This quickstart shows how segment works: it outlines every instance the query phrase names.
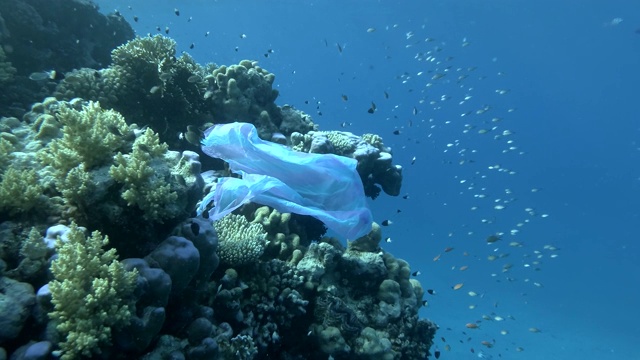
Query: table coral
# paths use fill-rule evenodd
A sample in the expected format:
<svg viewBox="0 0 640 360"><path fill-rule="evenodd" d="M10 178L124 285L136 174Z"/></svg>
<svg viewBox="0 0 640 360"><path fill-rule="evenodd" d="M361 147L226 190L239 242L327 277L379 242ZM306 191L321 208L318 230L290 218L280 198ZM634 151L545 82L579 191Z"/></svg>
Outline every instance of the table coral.
<svg viewBox="0 0 640 360"><path fill-rule="evenodd" d="M57 328L64 336L60 346L63 353L62 360L69 360L83 356L87 357L101 353L101 347L110 343L112 328L125 325L129 322L131 306L130 300L138 276L136 272L127 272L118 261L115 249L104 250L110 240L96 231L90 237L86 237L81 228L72 223L68 233L66 242L59 241L57 245L58 258L52 262L51 268L54 278L49 284L55 310L49 314L50 318L57 322Z"/></svg>

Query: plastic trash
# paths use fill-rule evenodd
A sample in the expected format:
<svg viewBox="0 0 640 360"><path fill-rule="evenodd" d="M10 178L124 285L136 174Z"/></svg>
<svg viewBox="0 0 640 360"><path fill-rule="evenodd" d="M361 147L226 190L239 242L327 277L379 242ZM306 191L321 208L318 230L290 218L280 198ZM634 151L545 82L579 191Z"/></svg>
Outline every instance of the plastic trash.
<svg viewBox="0 0 640 360"><path fill-rule="evenodd" d="M217 220L244 204L252 202L272 207L281 212L288 212L312 216L323 222L328 228L349 239L355 239L370 233L372 224L372 215L367 206L362 182L356 169L357 163L355 159L329 154L313 154L294 151L285 146L260 139L255 128L251 123L235 123L215 125L207 130L202 141L202 149L205 154L228 162L232 172L239 174L241 178L220 178L214 190L204 198L197 211L200 215L212 200L215 206L209 211L210 219Z"/></svg>

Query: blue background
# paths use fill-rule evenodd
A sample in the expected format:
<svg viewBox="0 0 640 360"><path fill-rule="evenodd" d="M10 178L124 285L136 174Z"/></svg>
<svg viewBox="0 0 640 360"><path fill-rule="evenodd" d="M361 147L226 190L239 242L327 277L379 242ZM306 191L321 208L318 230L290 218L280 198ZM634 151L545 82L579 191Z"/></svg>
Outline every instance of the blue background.
<svg viewBox="0 0 640 360"><path fill-rule="evenodd" d="M436 290L421 314L440 324L435 346L442 351L442 359L472 359L481 354L504 359L640 359L637 342L640 337L640 245L638 241L640 186L640 66L640 2L628 0L594 1L579 0L402 1L98 1L104 13L118 9L142 37L168 25L180 51L187 51L200 63L234 64L243 59L259 60L261 66L277 75L275 85L280 91L279 105L290 104L310 114L322 129L380 134L393 150L394 161L404 167L403 198L383 195L370 204L377 222L390 218L394 224L384 229L385 250L409 261L425 288ZM500 241L487 245L487 235L505 233ZM465 324L480 320L480 329L466 329ZM482 315L503 317L505 321L483 320ZM378 106L374 115L366 113L372 101ZM486 259L491 255L510 254L493 261ZM451 289L456 283L465 283L460 291ZM442 79L431 80L435 73L446 74ZM511 241L521 242L523 247L509 247ZM482 340L495 344L491 349L481 344ZM546 244L559 248L555 251L543 248ZM502 137L504 129L514 134Z"/></svg>

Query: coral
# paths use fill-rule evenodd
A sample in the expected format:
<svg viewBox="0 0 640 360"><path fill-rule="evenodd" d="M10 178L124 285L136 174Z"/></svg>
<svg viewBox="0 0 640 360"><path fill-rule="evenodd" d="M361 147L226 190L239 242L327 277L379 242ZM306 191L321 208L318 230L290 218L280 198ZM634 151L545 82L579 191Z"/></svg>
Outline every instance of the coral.
<svg viewBox="0 0 640 360"><path fill-rule="evenodd" d="M280 119L279 109L275 106L274 102L278 95L278 91L272 88L275 76L262 68L255 62L244 60L237 65L222 66L214 70L212 74L218 89L212 99L214 103L214 112L222 115L221 123L234 121L255 123L258 133L262 139L270 139L277 130L277 125L280 121L271 118L276 116Z"/></svg>
<svg viewBox="0 0 640 360"><path fill-rule="evenodd" d="M161 222L173 214L167 206L173 203L178 197L176 192L171 190L170 184L164 179L160 178L152 166L152 162L162 161L162 157L167 149L167 144L160 144L159 137L150 129L148 129L134 141L132 153L128 154L117 153L114 159L114 164L109 171L110 176L116 181L123 184L124 190L121 197L131 206L135 205L143 211L145 219Z"/></svg>
<svg viewBox="0 0 640 360"><path fill-rule="evenodd" d="M200 254L198 250L191 241L179 236L170 236L158 245L145 259L152 267L160 268L166 272L171 278L171 295L178 295L185 290L198 271L200 263Z"/></svg>
<svg viewBox="0 0 640 360"><path fill-rule="evenodd" d="M4 345L7 340L16 338L24 327L27 320L35 303L35 296L33 287L28 283L23 283L4 276L0 278L0 315L0 344Z"/></svg>
<svg viewBox="0 0 640 360"><path fill-rule="evenodd" d="M0 85L3 83L12 81L17 71L12 65L11 62L7 59L6 55L2 46L0 46Z"/></svg>
<svg viewBox="0 0 640 360"><path fill-rule="evenodd" d="M17 169L11 165L2 175L2 180L0 183L0 211L5 211L12 215L27 212L36 206L41 199L42 188L38 181L38 177L35 171L31 169Z"/></svg>
<svg viewBox="0 0 640 360"><path fill-rule="evenodd" d="M49 284L54 311L49 314L50 318L56 322L58 331L64 335L60 346L63 352L62 360L74 359L81 356L88 357L101 352L101 347L110 343L112 328L117 328L128 324L131 314L132 305L130 300L138 276L136 272L129 272L118 262L115 249L105 250L109 239L96 231L90 237L86 237L82 230L73 222L68 232L66 242L59 240L57 244L58 258L52 262L51 268L54 278Z"/></svg>
<svg viewBox="0 0 640 360"><path fill-rule="evenodd" d="M265 239L266 235L261 225L253 223L249 223L245 217L240 215L230 214L213 223L219 238L218 256L220 257L220 261L226 265L232 267L246 265L257 261L263 253L266 245Z"/></svg>
<svg viewBox="0 0 640 360"><path fill-rule="evenodd" d="M402 167L398 165L392 165L393 160L390 148L384 146L382 138L374 134L365 134L361 138L349 132L332 131L328 132L320 131L310 131L305 134L293 132L290 137L291 147L296 151L325 154L330 153L337 154L358 160L357 168L364 185L366 195L374 199L378 196L381 190L390 195L395 196L399 195L402 182Z"/></svg>

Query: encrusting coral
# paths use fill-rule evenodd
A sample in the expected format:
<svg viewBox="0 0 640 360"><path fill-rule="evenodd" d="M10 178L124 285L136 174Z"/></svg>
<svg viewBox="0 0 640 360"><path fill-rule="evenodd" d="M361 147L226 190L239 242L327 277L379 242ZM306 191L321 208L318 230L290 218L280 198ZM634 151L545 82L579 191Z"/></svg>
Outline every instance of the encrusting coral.
<svg viewBox="0 0 640 360"><path fill-rule="evenodd" d="M88 357L101 352L100 347L110 343L112 329L127 325L131 316L132 303L131 298L137 279L137 272L129 272L117 261L116 249L104 250L109 240L96 231L90 237L86 237L81 228L72 222L64 242L59 239L56 245L59 257L51 263L51 268L54 278L49 284L54 311L48 314L57 324L57 330L64 335L61 347L63 360L71 360L81 356Z"/></svg>

